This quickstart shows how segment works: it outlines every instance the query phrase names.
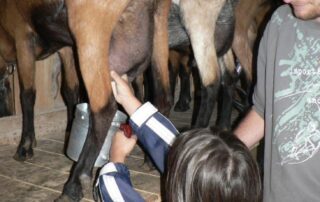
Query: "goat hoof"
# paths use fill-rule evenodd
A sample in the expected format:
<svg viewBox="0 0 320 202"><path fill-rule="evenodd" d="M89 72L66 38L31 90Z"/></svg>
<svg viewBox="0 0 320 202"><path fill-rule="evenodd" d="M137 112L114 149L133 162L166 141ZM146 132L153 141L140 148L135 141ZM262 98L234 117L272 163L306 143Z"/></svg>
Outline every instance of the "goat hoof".
<svg viewBox="0 0 320 202"><path fill-rule="evenodd" d="M35 138L32 143L32 147L34 148L37 147L37 142Z"/></svg>
<svg viewBox="0 0 320 202"><path fill-rule="evenodd" d="M141 166L144 170L146 170L150 171L150 172L155 170L156 169L151 160L149 156L145 154L144 156L144 160Z"/></svg>
<svg viewBox="0 0 320 202"><path fill-rule="evenodd" d="M177 102L174 108L174 111L177 112L184 112L190 109L189 104L190 103L184 102L179 102L181 101Z"/></svg>
<svg viewBox="0 0 320 202"><path fill-rule="evenodd" d="M79 179L78 177L73 180L69 180L64 186L62 193L55 201L56 202L77 202L81 200L84 196L82 190L81 179Z"/></svg>
<svg viewBox="0 0 320 202"><path fill-rule="evenodd" d="M92 182L91 184L92 178L88 175L84 174L80 176L80 181L83 193L88 193L92 192Z"/></svg>
<svg viewBox="0 0 320 202"><path fill-rule="evenodd" d="M18 149L18 150L14 156L12 157L17 161L18 161L22 162L32 158L33 156L33 150L31 149L30 148L27 152L23 147L22 149Z"/></svg>
<svg viewBox="0 0 320 202"><path fill-rule="evenodd" d="M64 195L60 195L56 200L55 198L54 202L77 202L77 201L72 199L66 195L62 194Z"/></svg>
<svg viewBox="0 0 320 202"><path fill-rule="evenodd" d="M149 158L149 157L146 158L145 156L145 159L142 165L142 167L143 167L149 171L150 172L156 170L155 166L153 164Z"/></svg>

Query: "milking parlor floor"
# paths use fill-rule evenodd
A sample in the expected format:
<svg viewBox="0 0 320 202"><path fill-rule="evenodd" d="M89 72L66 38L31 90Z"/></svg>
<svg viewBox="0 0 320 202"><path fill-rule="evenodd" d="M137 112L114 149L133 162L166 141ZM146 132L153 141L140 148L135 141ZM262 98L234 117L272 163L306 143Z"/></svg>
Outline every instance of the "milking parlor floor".
<svg viewBox="0 0 320 202"><path fill-rule="evenodd" d="M17 162L12 157L16 150L16 145L12 144L5 144L0 140L0 202L45 202L52 201L60 195L64 184L67 180L72 163L63 153L64 139L64 134L62 130L56 131L52 130L48 135L37 134L37 146L34 150L34 158L25 162ZM136 190L148 201L161 201L160 194L160 177L158 172L154 170L150 171L146 165L143 165L143 153L137 146L133 153L127 159L126 163L130 170L132 182ZM178 129L185 128L189 126L192 112L190 110L186 112L172 112L170 118L174 123ZM90 189L85 189L85 196L81 201L93 201ZM215 118L213 114L213 120Z"/></svg>
<svg viewBox="0 0 320 202"><path fill-rule="evenodd" d="M61 132L53 132L49 135L37 137L37 146L34 150L34 158L25 162L17 162L12 157L16 150L16 145L10 144L0 144L0 202L47 202L52 201L60 195L64 184L67 180L72 163L63 153L64 139L64 134ZM126 163L130 170L132 182L137 191L148 201L161 201L160 196L160 177L158 172L154 170L150 171L146 165L143 165L143 154L138 145L127 159ZM183 113L173 113L170 117L175 124L179 128L188 126L189 121L191 117L191 111ZM85 197L82 201L93 201L90 190L86 190Z"/></svg>

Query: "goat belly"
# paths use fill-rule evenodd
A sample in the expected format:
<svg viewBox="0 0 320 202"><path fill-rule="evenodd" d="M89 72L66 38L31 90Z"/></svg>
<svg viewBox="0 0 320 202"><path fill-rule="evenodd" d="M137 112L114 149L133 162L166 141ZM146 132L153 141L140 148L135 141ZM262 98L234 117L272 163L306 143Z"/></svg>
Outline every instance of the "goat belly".
<svg viewBox="0 0 320 202"><path fill-rule="evenodd" d="M116 71L121 74L124 73L129 73L132 78L144 71L147 67L149 65L152 51L153 35L154 30L153 15L153 1L145 0L141 0L139 1L132 1L128 6L122 15L120 19L113 32L110 45L110 56L109 54L110 69Z"/></svg>
<svg viewBox="0 0 320 202"><path fill-rule="evenodd" d="M32 8L30 14L31 22L39 38L39 42L41 47L46 50L53 52L59 49L64 46L69 45L73 45L73 41L68 27L67 10L63 0L56 0L49 3L44 2Z"/></svg>

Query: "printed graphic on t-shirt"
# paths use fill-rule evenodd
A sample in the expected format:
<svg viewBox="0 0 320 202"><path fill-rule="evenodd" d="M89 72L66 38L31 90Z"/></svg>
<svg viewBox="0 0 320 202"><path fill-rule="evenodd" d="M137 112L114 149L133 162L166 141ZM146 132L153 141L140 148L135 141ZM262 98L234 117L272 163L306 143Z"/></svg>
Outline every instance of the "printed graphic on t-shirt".
<svg viewBox="0 0 320 202"><path fill-rule="evenodd" d="M306 37L297 27L295 35L296 38L294 46L287 52L287 56L279 60L276 72L278 72L275 76L275 89L274 105L277 109L274 111L281 111L274 115L275 124L274 137L273 142L277 147L279 152L281 164L298 164L306 161L319 152L320 144L320 56L320 37Z"/></svg>

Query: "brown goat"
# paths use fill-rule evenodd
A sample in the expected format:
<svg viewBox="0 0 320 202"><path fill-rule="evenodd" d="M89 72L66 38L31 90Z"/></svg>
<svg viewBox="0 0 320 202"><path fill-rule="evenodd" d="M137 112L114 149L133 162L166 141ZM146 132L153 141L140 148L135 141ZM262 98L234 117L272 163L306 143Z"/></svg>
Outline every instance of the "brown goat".
<svg viewBox="0 0 320 202"><path fill-rule="evenodd" d="M23 112L23 128L22 137L15 158L21 160L31 157L33 153L32 145L35 141L33 118L29 120L25 114L29 114L33 117L33 107L35 99L34 72L35 59L40 59L52 53L65 46L72 46L77 48L77 55L79 59L80 70L88 95L91 112L90 130L78 162L74 164L69 179L65 185L62 195L56 201L78 201L83 197L82 189L89 187L93 166L100 150L117 107L111 91L109 71L114 70L121 74L128 73L131 80L145 70L151 60L157 89L154 93L160 97L155 104L164 112L170 111L170 98L168 72L168 47L167 24L170 0L142 0L138 1L124 0L55 0L48 1L42 0L0 0L0 52L6 63L13 63L17 62L21 89L21 101Z"/></svg>

